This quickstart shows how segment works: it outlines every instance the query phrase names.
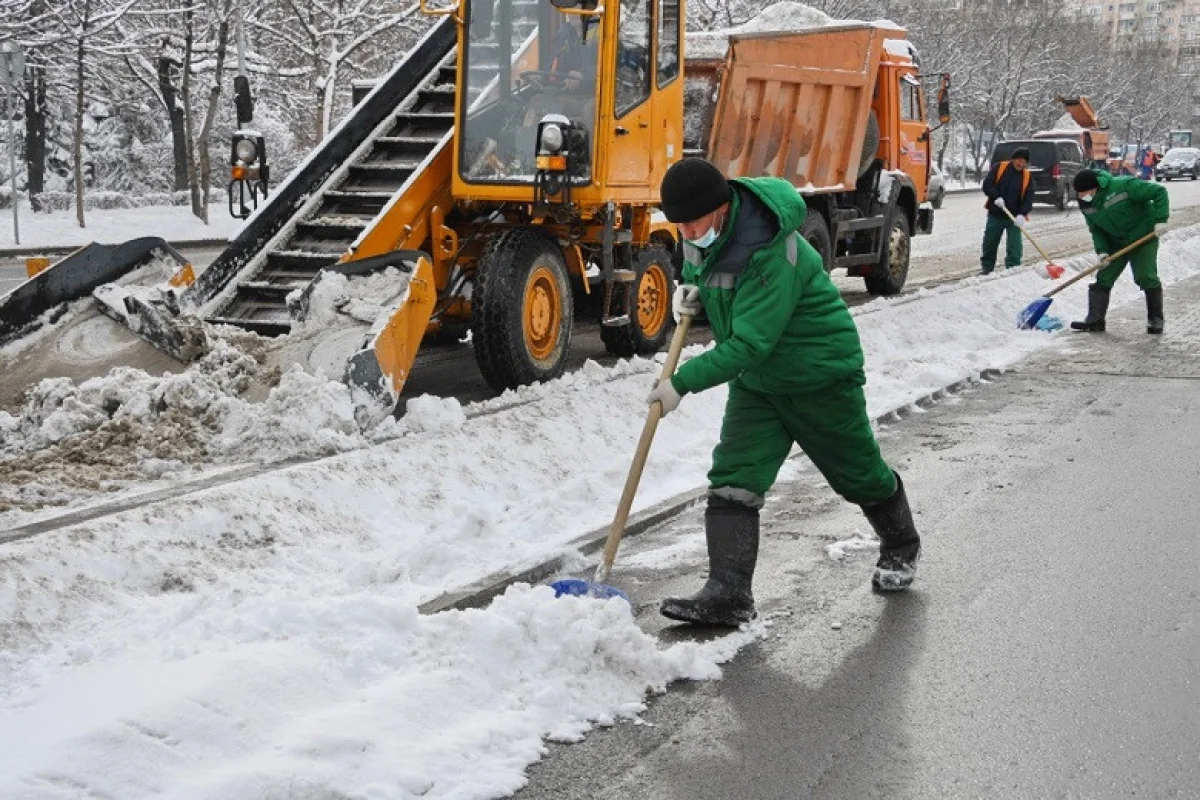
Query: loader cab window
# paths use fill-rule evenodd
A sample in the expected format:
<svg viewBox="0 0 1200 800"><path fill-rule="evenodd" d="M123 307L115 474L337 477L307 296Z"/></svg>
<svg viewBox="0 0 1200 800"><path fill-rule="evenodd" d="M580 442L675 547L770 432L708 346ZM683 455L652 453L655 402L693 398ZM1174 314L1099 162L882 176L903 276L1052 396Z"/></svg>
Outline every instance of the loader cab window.
<svg viewBox="0 0 1200 800"><path fill-rule="evenodd" d="M901 76L900 91L901 119L905 121L921 121L923 117L921 105L921 97L920 84L912 77L908 75Z"/></svg>
<svg viewBox="0 0 1200 800"><path fill-rule="evenodd" d="M464 3L466 36L462 54L465 78L462 91L459 166L464 181L494 183L532 183L536 172L539 124L548 116L565 117L570 127L587 135L575 139L586 143L594 140L600 27L595 20L564 14L546 4L517 4L507 0L470 0ZM579 158L571 178L577 183L590 183L590 157Z"/></svg>
<svg viewBox="0 0 1200 800"><path fill-rule="evenodd" d="M674 80L679 75L680 31L680 9L679 0L659 0L658 8L657 81L658 88L663 88Z"/></svg>
<svg viewBox="0 0 1200 800"><path fill-rule="evenodd" d="M618 119L648 99L650 94L652 69L651 60L652 17L651 12L651 0L622 0L618 3L619 13L619 28L617 48L615 111Z"/></svg>

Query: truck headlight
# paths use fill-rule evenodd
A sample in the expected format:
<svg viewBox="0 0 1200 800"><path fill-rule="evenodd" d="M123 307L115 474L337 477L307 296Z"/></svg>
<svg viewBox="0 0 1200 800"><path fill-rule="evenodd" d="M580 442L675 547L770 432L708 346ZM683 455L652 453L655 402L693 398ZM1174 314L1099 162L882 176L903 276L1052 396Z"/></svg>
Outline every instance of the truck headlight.
<svg viewBox="0 0 1200 800"><path fill-rule="evenodd" d="M543 125L541 135L540 150L544 152L557 153L562 149L565 139L562 129L558 124L552 123Z"/></svg>
<svg viewBox="0 0 1200 800"><path fill-rule="evenodd" d="M253 141L246 139L241 139L236 143L235 150L236 157L245 164L251 164L257 157L257 149Z"/></svg>

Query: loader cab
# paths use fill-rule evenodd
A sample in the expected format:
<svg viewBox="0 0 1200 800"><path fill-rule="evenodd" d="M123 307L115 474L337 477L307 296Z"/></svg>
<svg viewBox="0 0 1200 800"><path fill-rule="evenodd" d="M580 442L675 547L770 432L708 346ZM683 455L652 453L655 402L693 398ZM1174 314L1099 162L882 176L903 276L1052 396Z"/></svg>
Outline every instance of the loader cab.
<svg viewBox="0 0 1200 800"><path fill-rule="evenodd" d="M459 9L459 79L454 184L454 196L476 200L531 202L535 195L549 202L579 204L655 202L661 175L682 150L681 0L618 0L601 4L594 0L465 0Z"/></svg>

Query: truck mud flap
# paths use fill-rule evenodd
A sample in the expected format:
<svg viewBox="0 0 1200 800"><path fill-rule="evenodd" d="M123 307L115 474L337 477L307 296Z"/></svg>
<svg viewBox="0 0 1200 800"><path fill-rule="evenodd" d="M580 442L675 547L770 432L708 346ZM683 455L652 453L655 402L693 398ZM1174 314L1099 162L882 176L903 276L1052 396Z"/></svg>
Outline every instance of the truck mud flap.
<svg viewBox="0 0 1200 800"><path fill-rule="evenodd" d="M160 237L144 237L117 244L89 244L70 254L20 285L0 299L0 344L12 340L41 327L40 318L49 311L66 303L86 297L98 287L117 280L158 257L173 259L182 267L188 261Z"/></svg>
<svg viewBox="0 0 1200 800"><path fill-rule="evenodd" d="M933 230L934 216L934 211L932 208L920 207L917 213L917 228L916 233L923 234L932 234Z"/></svg>
<svg viewBox="0 0 1200 800"><path fill-rule="evenodd" d="M183 363L189 363L208 351L208 344L201 319L190 315L180 315L171 311L169 301L162 307L143 298L118 285L110 284L95 288L93 295L101 312L124 325L159 349Z"/></svg>

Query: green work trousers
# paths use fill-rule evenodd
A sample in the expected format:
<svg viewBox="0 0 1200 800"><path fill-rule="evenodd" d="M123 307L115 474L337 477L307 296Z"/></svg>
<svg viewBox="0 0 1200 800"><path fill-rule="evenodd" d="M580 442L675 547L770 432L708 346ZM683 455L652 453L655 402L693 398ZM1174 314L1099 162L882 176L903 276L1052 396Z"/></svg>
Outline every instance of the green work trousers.
<svg viewBox="0 0 1200 800"><path fill-rule="evenodd" d="M1123 256L1099 271L1096 276L1096 284L1108 289L1113 287L1128 263L1132 265L1133 278L1137 286L1144 291L1158 288L1162 286L1157 274L1157 254L1159 242L1158 238L1153 238L1130 253ZM1125 243L1113 249L1120 249L1129 243Z"/></svg>
<svg viewBox="0 0 1200 800"><path fill-rule="evenodd" d="M731 383L720 436L709 475L710 494L720 495L758 508L794 444L798 444L837 494L856 504L874 504L892 497L897 485L893 472L882 458L867 413L862 370L820 391L795 395L768 395L748 390L735 381Z"/></svg>
<svg viewBox="0 0 1200 800"><path fill-rule="evenodd" d="M987 217L980 262L982 274L990 274L995 269L998 248L1002 234L1006 239L1005 267L1010 268L1020 265L1023 253L1022 235L1020 230L1015 224L1008 220L998 218L989 213Z"/></svg>

